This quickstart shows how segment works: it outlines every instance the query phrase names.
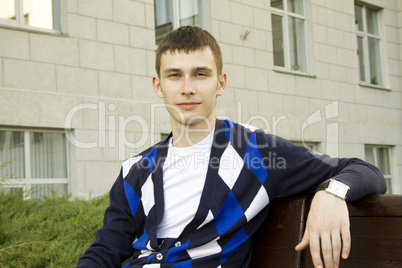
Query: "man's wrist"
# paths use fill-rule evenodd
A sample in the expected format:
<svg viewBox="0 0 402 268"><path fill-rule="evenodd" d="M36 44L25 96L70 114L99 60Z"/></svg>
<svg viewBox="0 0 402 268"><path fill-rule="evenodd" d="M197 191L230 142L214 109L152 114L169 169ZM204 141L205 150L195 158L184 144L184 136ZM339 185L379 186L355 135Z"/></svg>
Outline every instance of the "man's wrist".
<svg viewBox="0 0 402 268"><path fill-rule="evenodd" d="M341 182L334 179L330 179L323 182L317 187L316 192L319 191L324 190L329 193L343 200L347 200L346 199L350 190L349 186Z"/></svg>

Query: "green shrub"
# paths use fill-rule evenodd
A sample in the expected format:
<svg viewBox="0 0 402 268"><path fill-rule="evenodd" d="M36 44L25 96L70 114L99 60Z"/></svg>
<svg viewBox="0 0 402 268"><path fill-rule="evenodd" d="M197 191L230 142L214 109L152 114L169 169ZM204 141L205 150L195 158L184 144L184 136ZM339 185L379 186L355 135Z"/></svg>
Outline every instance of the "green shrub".
<svg viewBox="0 0 402 268"><path fill-rule="evenodd" d="M0 191L0 267L5 268L18 267L75 267L78 259L84 252L94 239L94 232L101 227L103 218L104 212L108 204L108 195L103 196L89 200L90 201L76 199L72 200L69 196L34 199L24 201L20 196L12 193L5 194Z"/></svg>

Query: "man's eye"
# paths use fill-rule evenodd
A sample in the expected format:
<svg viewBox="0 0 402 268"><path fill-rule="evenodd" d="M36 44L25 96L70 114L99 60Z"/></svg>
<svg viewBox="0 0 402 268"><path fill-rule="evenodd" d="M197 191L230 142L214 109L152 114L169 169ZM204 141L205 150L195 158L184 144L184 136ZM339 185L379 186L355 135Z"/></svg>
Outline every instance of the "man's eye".
<svg viewBox="0 0 402 268"><path fill-rule="evenodd" d="M206 74L204 73L197 73L196 76L206 76Z"/></svg>
<svg viewBox="0 0 402 268"><path fill-rule="evenodd" d="M171 77L176 78L174 77L179 77L179 74L169 74L168 77Z"/></svg>

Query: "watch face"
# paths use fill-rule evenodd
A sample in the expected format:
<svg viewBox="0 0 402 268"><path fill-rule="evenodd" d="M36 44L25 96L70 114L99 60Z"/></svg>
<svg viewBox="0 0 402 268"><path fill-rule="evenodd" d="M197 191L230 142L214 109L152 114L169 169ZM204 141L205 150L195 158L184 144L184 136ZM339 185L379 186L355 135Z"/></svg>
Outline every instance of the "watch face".
<svg viewBox="0 0 402 268"><path fill-rule="evenodd" d="M326 190L331 193L342 198L345 198L348 192L349 188L348 186L342 183L335 180L331 180Z"/></svg>

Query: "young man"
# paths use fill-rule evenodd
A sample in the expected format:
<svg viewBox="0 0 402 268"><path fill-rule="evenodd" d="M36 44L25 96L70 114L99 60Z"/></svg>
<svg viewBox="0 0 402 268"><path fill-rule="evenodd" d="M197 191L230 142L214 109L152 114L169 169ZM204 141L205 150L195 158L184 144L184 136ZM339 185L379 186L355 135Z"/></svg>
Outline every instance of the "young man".
<svg viewBox="0 0 402 268"><path fill-rule="evenodd" d="M303 147L299 147L278 137L227 120L222 121L215 118L215 106L217 97L223 95L228 78L222 71L222 60L220 48L211 34L197 27L185 26L170 33L158 47L156 55L156 75L153 79L153 86L157 95L163 98L170 116L172 131L168 138L123 163L121 172L110 192L110 204L105 213L103 228L96 232L96 240L79 260L78 267L119 267L126 258L134 257L125 267L249 267L252 251L251 237L266 217L271 199L281 195L289 195L316 190L320 186L313 199L304 237L295 250L302 250L309 245L315 267L338 267L340 256L347 259L350 248L349 217L345 199L350 186L350 191L347 200L352 201L371 193L381 193L385 191L385 182L378 169L358 159L334 159L327 156L314 155ZM271 164L272 155L282 160L280 165ZM319 190L327 188L334 194ZM320 256L322 250L323 261Z"/></svg>

